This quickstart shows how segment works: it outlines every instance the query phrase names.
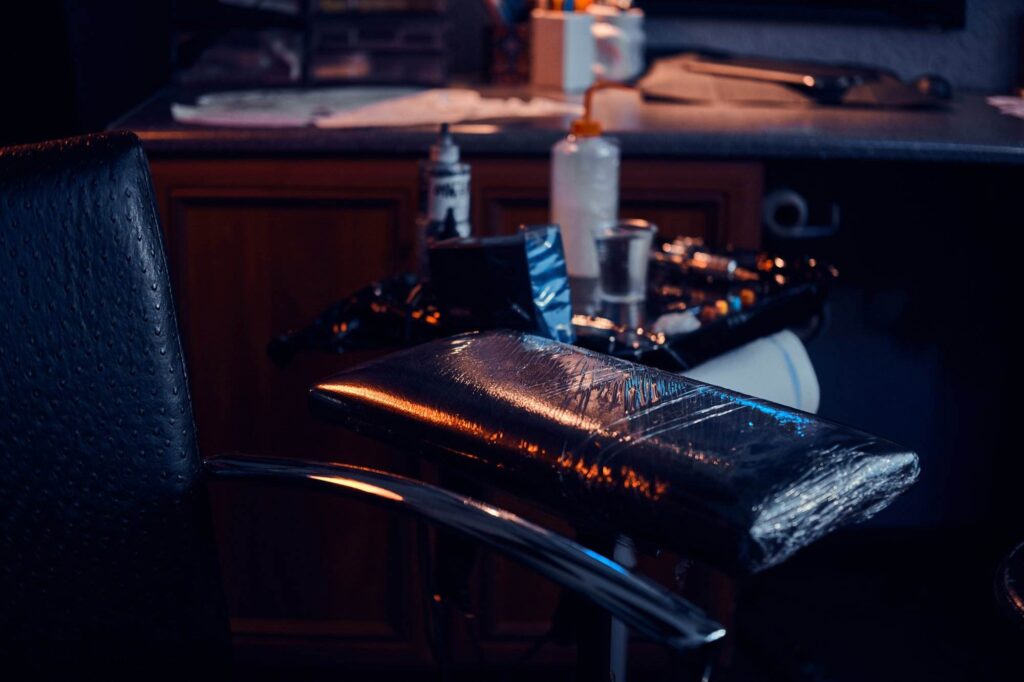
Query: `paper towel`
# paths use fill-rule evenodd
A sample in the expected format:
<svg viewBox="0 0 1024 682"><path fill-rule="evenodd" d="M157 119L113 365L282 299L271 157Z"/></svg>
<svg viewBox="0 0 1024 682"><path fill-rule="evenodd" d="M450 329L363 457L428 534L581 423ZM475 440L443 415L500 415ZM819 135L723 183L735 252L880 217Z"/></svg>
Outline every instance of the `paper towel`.
<svg viewBox="0 0 1024 682"><path fill-rule="evenodd" d="M686 377L811 413L817 413L820 401L820 389L814 369L806 350L799 338L787 329L772 335L759 339L710 360L684 373Z"/></svg>

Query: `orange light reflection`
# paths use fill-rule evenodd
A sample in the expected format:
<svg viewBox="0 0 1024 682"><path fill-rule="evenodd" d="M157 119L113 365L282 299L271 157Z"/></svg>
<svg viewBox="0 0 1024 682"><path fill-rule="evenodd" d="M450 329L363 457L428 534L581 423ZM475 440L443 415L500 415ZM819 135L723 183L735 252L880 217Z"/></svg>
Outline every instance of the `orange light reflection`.
<svg viewBox="0 0 1024 682"><path fill-rule="evenodd" d="M360 481L349 478L332 476L310 476L310 478L316 480L352 489L358 490L362 492L394 501L399 502L403 501L404 497L387 489Z"/></svg>
<svg viewBox="0 0 1024 682"><path fill-rule="evenodd" d="M354 396L393 411L397 411L416 417L432 424L450 427L462 432L485 438L493 439L494 434L476 422L461 418L446 412L401 398L396 395L369 387L346 384L328 384L319 384L317 389L338 394Z"/></svg>

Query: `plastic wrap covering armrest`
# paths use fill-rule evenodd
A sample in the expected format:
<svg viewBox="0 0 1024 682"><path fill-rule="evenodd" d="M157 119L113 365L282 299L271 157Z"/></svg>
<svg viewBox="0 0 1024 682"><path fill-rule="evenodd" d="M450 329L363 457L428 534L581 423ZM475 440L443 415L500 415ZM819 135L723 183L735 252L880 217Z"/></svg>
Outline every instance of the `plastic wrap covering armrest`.
<svg viewBox="0 0 1024 682"><path fill-rule="evenodd" d="M913 483L918 473L917 455L892 443L830 421L672 374L522 333L496 332L463 335L418 346L348 370L321 382L311 390L311 406L316 413L371 435L461 466L517 494L563 512L580 522L597 524L707 559L726 568L755 571L779 562L835 528L870 517Z"/></svg>

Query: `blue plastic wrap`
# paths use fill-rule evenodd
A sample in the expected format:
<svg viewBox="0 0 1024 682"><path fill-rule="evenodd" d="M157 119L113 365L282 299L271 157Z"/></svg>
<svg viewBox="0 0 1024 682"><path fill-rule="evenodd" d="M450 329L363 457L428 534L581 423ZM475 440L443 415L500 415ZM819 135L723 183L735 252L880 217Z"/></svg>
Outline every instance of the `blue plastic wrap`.
<svg viewBox="0 0 1024 682"><path fill-rule="evenodd" d="M422 345L352 369L320 383L312 390L313 409L329 418L431 456L571 516L577 522L695 555L727 568L755 571L775 564L838 527L868 518L913 483L918 473L918 456L890 442L816 417L647 367L526 334L497 332L464 335Z"/></svg>
<svg viewBox="0 0 1024 682"><path fill-rule="evenodd" d="M558 225L538 225L525 227L521 232L523 237L530 284L538 317L539 335L565 343L575 342L570 297L570 288L560 231Z"/></svg>

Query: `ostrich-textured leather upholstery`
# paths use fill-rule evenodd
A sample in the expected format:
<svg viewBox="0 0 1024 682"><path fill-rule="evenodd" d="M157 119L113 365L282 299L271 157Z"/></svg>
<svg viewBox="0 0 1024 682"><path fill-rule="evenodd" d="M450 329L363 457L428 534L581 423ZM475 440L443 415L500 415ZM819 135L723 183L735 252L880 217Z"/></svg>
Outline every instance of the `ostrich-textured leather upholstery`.
<svg viewBox="0 0 1024 682"><path fill-rule="evenodd" d="M0 150L0 670L18 669L45 678L62 671L81 678L90 668L123 673L145 663L148 678L202 668L210 673L227 661L227 620L177 326L146 160L133 134L116 133Z"/></svg>

